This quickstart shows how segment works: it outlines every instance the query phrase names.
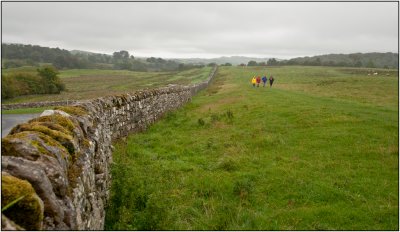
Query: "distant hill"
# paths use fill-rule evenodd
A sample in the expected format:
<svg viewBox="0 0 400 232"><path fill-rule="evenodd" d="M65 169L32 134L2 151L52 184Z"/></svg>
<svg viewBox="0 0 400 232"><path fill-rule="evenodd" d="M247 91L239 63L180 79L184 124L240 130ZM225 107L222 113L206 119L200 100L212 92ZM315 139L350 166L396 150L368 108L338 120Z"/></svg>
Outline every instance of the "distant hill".
<svg viewBox="0 0 400 232"><path fill-rule="evenodd" d="M36 45L30 45L7 43L2 43L2 59L1 65L2 69L15 68L25 66L33 66L37 67L44 64L48 65L50 64L54 66L58 69L113 69L120 70L143 71L181 71L190 69L203 67L204 65L183 64L175 61L152 57L147 59L135 59L135 57L128 52L123 50L115 52L111 55L78 50L69 51L64 49L56 48L43 47Z"/></svg>
<svg viewBox="0 0 400 232"><path fill-rule="evenodd" d="M355 67L383 68L393 68L397 69L399 62L398 57L398 53L386 52L388 53L363 53L341 54L333 54L323 55L308 57L300 57L282 61L278 63L281 65L297 65L332 66Z"/></svg>
<svg viewBox="0 0 400 232"><path fill-rule="evenodd" d="M257 65L294 65L317 66L330 66L353 67L385 68L391 68L398 69L398 53L363 53L341 54L331 54L308 57L299 57L287 60L268 58L259 58L240 56L223 57L207 59L199 58L192 58L172 59L172 60L186 64L190 63L195 64L205 64L214 63L221 65L228 63L234 65L245 64L247 65L249 61L255 61ZM269 63L268 60L278 61Z"/></svg>
<svg viewBox="0 0 400 232"><path fill-rule="evenodd" d="M229 56L231 57L222 56L224 57L206 59L204 58L183 58L171 59L185 64L189 63L198 64L204 64L215 63L219 65L229 63L233 65L245 64L247 65L249 61L255 61L258 63L265 62L265 63L271 58L259 58L240 56Z"/></svg>
<svg viewBox="0 0 400 232"><path fill-rule="evenodd" d="M261 66L268 65L291 65L324 66L358 67L381 68L393 68L398 69L398 53L363 53L341 54L331 54L308 57L300 57L287 60L276 59L271 57L260 58L241 56L226 56L208 59L202 58L185 58L165 59L150 57L131 57L127 51L114 52L113 55L103 54L79 50L75 50L69 51L64 49L56 48L43 47L35 45L27 45L11 43L2 43L2 68L9 68L25 66L36 66L43 63L50 63L59 68L84 68L113 69L125 69L139 71L165 71L189 69L198 66L214 63L221 65L228 63L232 65L248 64L250 60L253 61L251 65Z"/></svg>
<svg viewBox="0 0 400 232"><path fill-rule="evenodd" d="M72 50L69 52L73 55L81 54L88 55L92 55L99 54L101 53L97 53L85 51L79 50Z"/></svg>

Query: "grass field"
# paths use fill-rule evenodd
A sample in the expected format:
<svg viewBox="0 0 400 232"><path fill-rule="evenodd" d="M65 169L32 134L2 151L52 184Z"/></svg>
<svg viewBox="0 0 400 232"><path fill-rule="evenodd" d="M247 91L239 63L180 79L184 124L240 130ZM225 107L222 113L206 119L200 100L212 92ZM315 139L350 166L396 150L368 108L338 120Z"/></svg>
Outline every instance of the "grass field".
<svg viewBox="0 0 400 232"><path fill-rule="evenodd" d="M111 202L107 210L105 230L399 230L398 153L398 72L390 72L376 76L367 76L367 69L353 69L318 67L279 67L266 69L260 68L221 67L215 80L209 88L201 92L182 108L167 115L143 133L132 135L118 142L113 157ZM273 88L254 88L249 84L252 75L273 74L276 80Z"/></svg>
<svg viewBox="0 0 400 232"><path fill-rule="evenodd" d="M32 95L23 96L1 101L4 104L27 102L50 101L73 100L77 100L97 98L102 96L118 94L135 91L140 89L161 87L170 84L188 84L197 83L206 80L211 70L210 66L199 69L194 69L178 72L137 72L122 70L104 70L86 69L64 70L60 71L60 77L65 84L67 91L64 91L60 94L54 94ZM36 72L30 67L22 67L22 68L6 70L3 74L15 72Z"/></svg>
<svg viewBox="0 0 400 232"><path fill-rule="evenodd" d="M9 110L3 110L2 109L1 114L26 114L41 113L45 110L49 109L53 109L55 107L51 106L48 106L50 107L46 107L28 108L15 109Z"/></svg>

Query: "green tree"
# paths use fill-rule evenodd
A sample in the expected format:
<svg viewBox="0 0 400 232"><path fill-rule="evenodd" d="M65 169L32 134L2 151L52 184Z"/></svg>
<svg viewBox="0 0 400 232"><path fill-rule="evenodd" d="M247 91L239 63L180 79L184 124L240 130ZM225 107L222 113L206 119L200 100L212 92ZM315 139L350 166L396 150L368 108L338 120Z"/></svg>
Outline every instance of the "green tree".
<svg viewBox="0 0 400 232"><path fill-rule="evenodd" d="M366 66L366 67L371 68L375 68L375 65L373 61L371 60L369 60Z"/></svg>
<svg viewBox="0 0 400 232"><path fill-rule="evenodd" d="M146 61L150 63L156 63L157 62L157 58L153 57L149 57L151 58L147 58Z"/></svg>
<svg viewBox="0 0 400 232"><path fill-rule="evenodd" d="M132 68L132 63L128 60L121 60L117 61L114 65L114 67L117 69L127 70L131 70Z"/></svg>
<svg viewBox="0 0 400 232"><path fill-rule="evenodd" d="M272 59L268 59L267 64L267 65L272 66L279 64L278 63L278 61L274 58L270 58Z"/></svg>
<svg viewBox="0 0 400 232"><path fill-rule="evenodd" d="M314 65L319 66L321 66L322 62L321 63L321 58L319 57L315 60Z"/></svg>
<svg viewBox="0 0 400 232"><path fill-rule="evenodd" d="M356 67L361 67L362 66L362 62L361 61L357 61L354 65Z"/></svg>
<svg viewBox="0 0 400 232"><path fill-rule="evenodd" d="M147 69L146 64L138 60L133 60L132 63L132 70L139 71L147 71Z"/></svg>
<svg viewBox="0 0 400 232"><path fill-rule="evenodd" d="M118 52L114 52L113 54L113 58L117 60L123 59L125 60L129 58L129 56L130 56L128 51L122 50Z"/></svg>
<svg viewBox="0 0 400 232"><path fill-rule="evenodd" d="M38 74L42 79L44 87L45 93L50 93L52 94L59 93L63 90L65 90L65 85L62 83L57 75L59 74L58 70L51 66L45 66L37 69Z"/></svg>
<svg viewBox="0 0 400 232"><path fill-rule="evenodd" d="M15 80L9 76L2 76L1 81L2 88L1 89L1 98L4 99L11 98L15 96L16 96L17 92L16 91L16 87Z"/></svg>
<svg viewBox="0 0 400 232"><path fill-rule="evenodd" d="M353 65L356 67L360 67L362 66L361 57L362 59L361 53L352 53L354 54L349 54L348 56L352 61Z"/></svg>
<svg viewBox="0 0 400 232"><path fill-rule="evenodd" d="M249 61L248 64L248 66L257 66L257 62L255 61Z"/></svg>

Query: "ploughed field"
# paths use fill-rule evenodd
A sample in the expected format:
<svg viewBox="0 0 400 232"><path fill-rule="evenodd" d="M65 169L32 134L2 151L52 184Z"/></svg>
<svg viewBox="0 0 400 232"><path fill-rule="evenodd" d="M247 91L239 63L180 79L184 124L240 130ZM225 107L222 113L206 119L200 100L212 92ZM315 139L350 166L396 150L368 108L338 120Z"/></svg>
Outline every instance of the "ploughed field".
<svg viewBox="0 0 400 232"><path fill-rule="evenodd" d="M5 104L27 102L52 101L77 100L89 99L135 91L148 88L155 88L167 86L169 84L181 84L185 85L205 81L211 71L211 67L200 68L183 71L165 72L138 72L122 70L107 70L85 69L79 69L61 70L59 76L62 81L66 86L67 91L62 91L61 94L52 94L30 95L22 96L1 101ZM27 68L20 68L4 70L4 74L16 72L21 72L36 73L36 68L25 67Z"/></svg>
<svg viewBox="0 0 400 232"><path fill-rule="evenodd" d="M202 91L181 109L170 113L143 133L133 135L116 143L113 157L114 163L112 167L113 181L110 203L106 213L106 230L398 230L399 221L398 206L398 72L393 70L373 70L379 75L368 75L370 69L314 67L292 67L264 68L220 67L216 78L208 88ZM250 81L253 75L274 74L275 80L273 88L252 88Z"/></svg>

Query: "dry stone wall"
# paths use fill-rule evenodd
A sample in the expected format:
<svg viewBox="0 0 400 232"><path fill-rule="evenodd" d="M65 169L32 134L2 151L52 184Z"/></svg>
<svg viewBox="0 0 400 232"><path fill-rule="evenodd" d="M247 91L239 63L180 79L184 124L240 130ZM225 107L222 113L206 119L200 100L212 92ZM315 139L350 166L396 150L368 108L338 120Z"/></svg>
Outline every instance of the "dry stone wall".
<svg viewBox="0 0 400 232"><path fill-rule="evenodd" d="M105 214L104 208L108 201L111 182L110 166L112 162L112 141L125 136L130 133L144 130L168 111L178 108L190 100L193 95L206 87L216 73L215 67L206 81L195 85L185 86L172 86L117 96L110 96L97 99L79 102L71 106L63 106L43 112L41 116L23 124L18 125L12 129L9 135L2 139L2 208L9 207L2 212L2 229L53 230L103 230Z"/></svg>

